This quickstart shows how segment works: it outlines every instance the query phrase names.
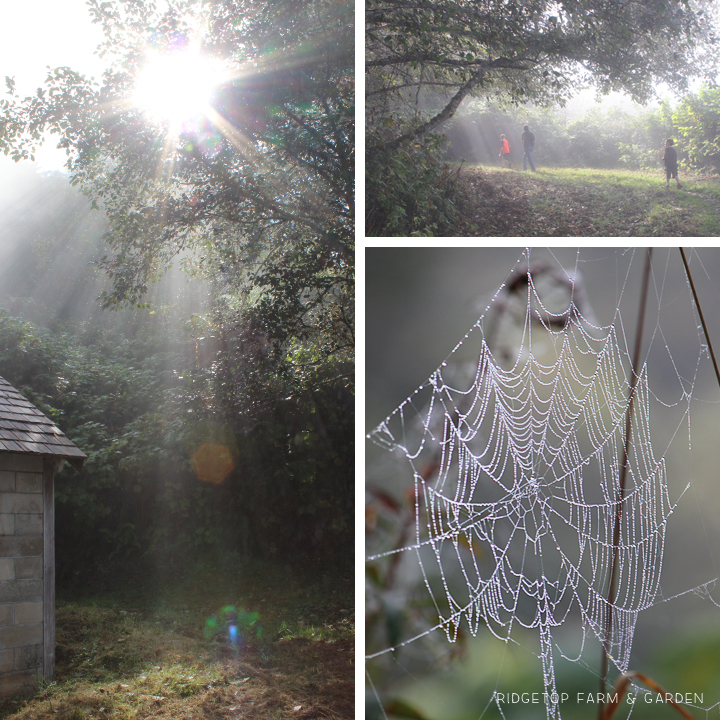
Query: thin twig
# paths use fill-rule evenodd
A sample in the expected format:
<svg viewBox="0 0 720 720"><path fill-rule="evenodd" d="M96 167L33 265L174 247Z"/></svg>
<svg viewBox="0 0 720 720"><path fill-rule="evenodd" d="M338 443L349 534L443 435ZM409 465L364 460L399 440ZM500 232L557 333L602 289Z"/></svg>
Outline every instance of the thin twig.
<svg viewBox="0 0 720 720"><path fill-rule="evenodd" d="M694 299L698 312L706 339L718 382L720 386L720 373L716 359L703 314L701 308L698 297L689 267L686 256L682 247L679 247Z"/></svg>
<svg viewBox="0 0 720 720"><path fill-rule="evenodd" d="M626 674L621 675L616 684L614 693L611 700L605 708L601 715L601 720L610 720L619 706L626 692L631 679L636 678L652 690L659 694L687 720L696 720L680 704L676 702L672 694L667 692L650 678L639 672L631 672Z"/></svg>
<svg viewBox="0 0 720 720"><path fill-rule="evenodd" d="M626 419L625 435L616 504L616 511L613 538L613 552L610 582L608 590L605 629L601 667L601 679L600 686L601 698L605 695L612 630L612 611L615 599L621 522L624 496L632 420L632 414L637 378L637 368L639 364L646 303L651 265L652 248L648 248L644 272L641 294L635 347L632 362ZM603 719L604 702L600 701L599 706L599 718Z"/></svg>

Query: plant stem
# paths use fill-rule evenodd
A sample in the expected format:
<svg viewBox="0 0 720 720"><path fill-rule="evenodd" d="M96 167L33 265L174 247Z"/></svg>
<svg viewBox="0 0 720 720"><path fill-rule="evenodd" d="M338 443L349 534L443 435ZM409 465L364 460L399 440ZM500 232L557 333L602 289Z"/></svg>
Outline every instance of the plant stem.
<svg viewBox="0 0 720 720"><path fill-rule="evenodd" d="M600 686L601 698L605 695L612 630L612 611L615 599L621 522L622 516L622 505L624 500L633 407L637 377L637 369L640 362L640 355L645 312L651 265L652 248L648 248L645 265L640 301L638 324L635 346L632 361L626 418L625 434L616 504L616 509L613 539L613 553L610 580L607 597L607 606L605 622L605 633L601 663L601 679ZM603 717L604 702L600 700L599 705L599 718Z"/></svg>
<svg viewBox="0 0 720 720"><path fill-rule="evenodd" d="M631 672L621 675L614 689L613 700L606 707L601 717L601 720L610 720L619 706L621 701L627 690L631 680L636 678L652 690L662 695L671 706L687 720L695 720L693 716L688 712L673 698L672 694L667 692L653 680L644 674L637 672Z"/></svg>
<svg viewBox="0 0 720 720"><path fill-rule="evenodd" d="M701 308L698 297L689 267L686 256L682 247L679 247L680 251L696 306L708 346L718 382L720 386L720 373L705 321Z"/></svg>

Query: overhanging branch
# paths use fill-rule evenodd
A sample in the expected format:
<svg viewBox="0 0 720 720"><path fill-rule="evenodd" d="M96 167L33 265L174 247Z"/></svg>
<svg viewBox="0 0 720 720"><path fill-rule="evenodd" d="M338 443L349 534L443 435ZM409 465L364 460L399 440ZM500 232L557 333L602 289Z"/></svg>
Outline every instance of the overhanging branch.
<svg viewBox="0 0 720 720"><path fill-rule="evenodd" d="M486 68L482 68L473 74L469 80L463 85L441 112L427 122L383 145L374 146L369 149L368 153L370 160L381 150L387 150L391 151L396 149L406 142L430 132L447 120L452 117L463 100L477 85L481 84L486 72Z"/></svg>

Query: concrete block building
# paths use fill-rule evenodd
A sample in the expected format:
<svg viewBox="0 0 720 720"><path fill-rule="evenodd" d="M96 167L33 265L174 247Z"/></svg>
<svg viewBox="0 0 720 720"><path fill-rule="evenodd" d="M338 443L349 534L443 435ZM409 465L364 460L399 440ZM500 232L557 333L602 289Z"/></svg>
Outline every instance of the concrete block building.
<svg viewBox="0 0 720 720"><path fill-rule="evenodd" d="M54 673L55 629L54 480L54 475L67 460L77 469L81 469L86 456L45 416L40 412L13 387L0 377L0 697L30 692L36 687L41 679L51 680Z"/></svg>

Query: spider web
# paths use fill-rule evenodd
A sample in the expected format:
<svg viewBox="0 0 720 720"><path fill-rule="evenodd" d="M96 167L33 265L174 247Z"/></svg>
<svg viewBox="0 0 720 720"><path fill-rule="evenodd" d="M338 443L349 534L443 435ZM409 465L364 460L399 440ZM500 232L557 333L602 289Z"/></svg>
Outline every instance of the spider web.
<svg viewBox="0 0 720 720"><path fill-rule="evenodd" d="M532 263L527 250L486 311L440 368L368 436L409 464L414 482L414 543L369 556L370 561L413 552L439 621L419 636L441 629L452 643L464 627L474 636L484 627L507 642L518 625L538 633L547 717L561 716L555 677L556 633L565 623L580 624L584 636L596 637L620 672L628 671L637 616L658 601L668 521L687 485L671 500L664 449L654 449L647 363L641 364L634 379L624 324L619 309L609 326L596 323L577 274L546 263ZM687 422L701 351L690 379L678 375L680 422ZM459 361L463 346L480 346L474 362ZM607 597L614 566L616 589L611 607ZM375 657L418 639L412 638L368 657ZM626 475L624 495L618 493L623 464ZM628 425L628 401L632 392L634 404ZM618 540L613 539L618 518ZM709 593L711 582L700 589Z"/></svg>

